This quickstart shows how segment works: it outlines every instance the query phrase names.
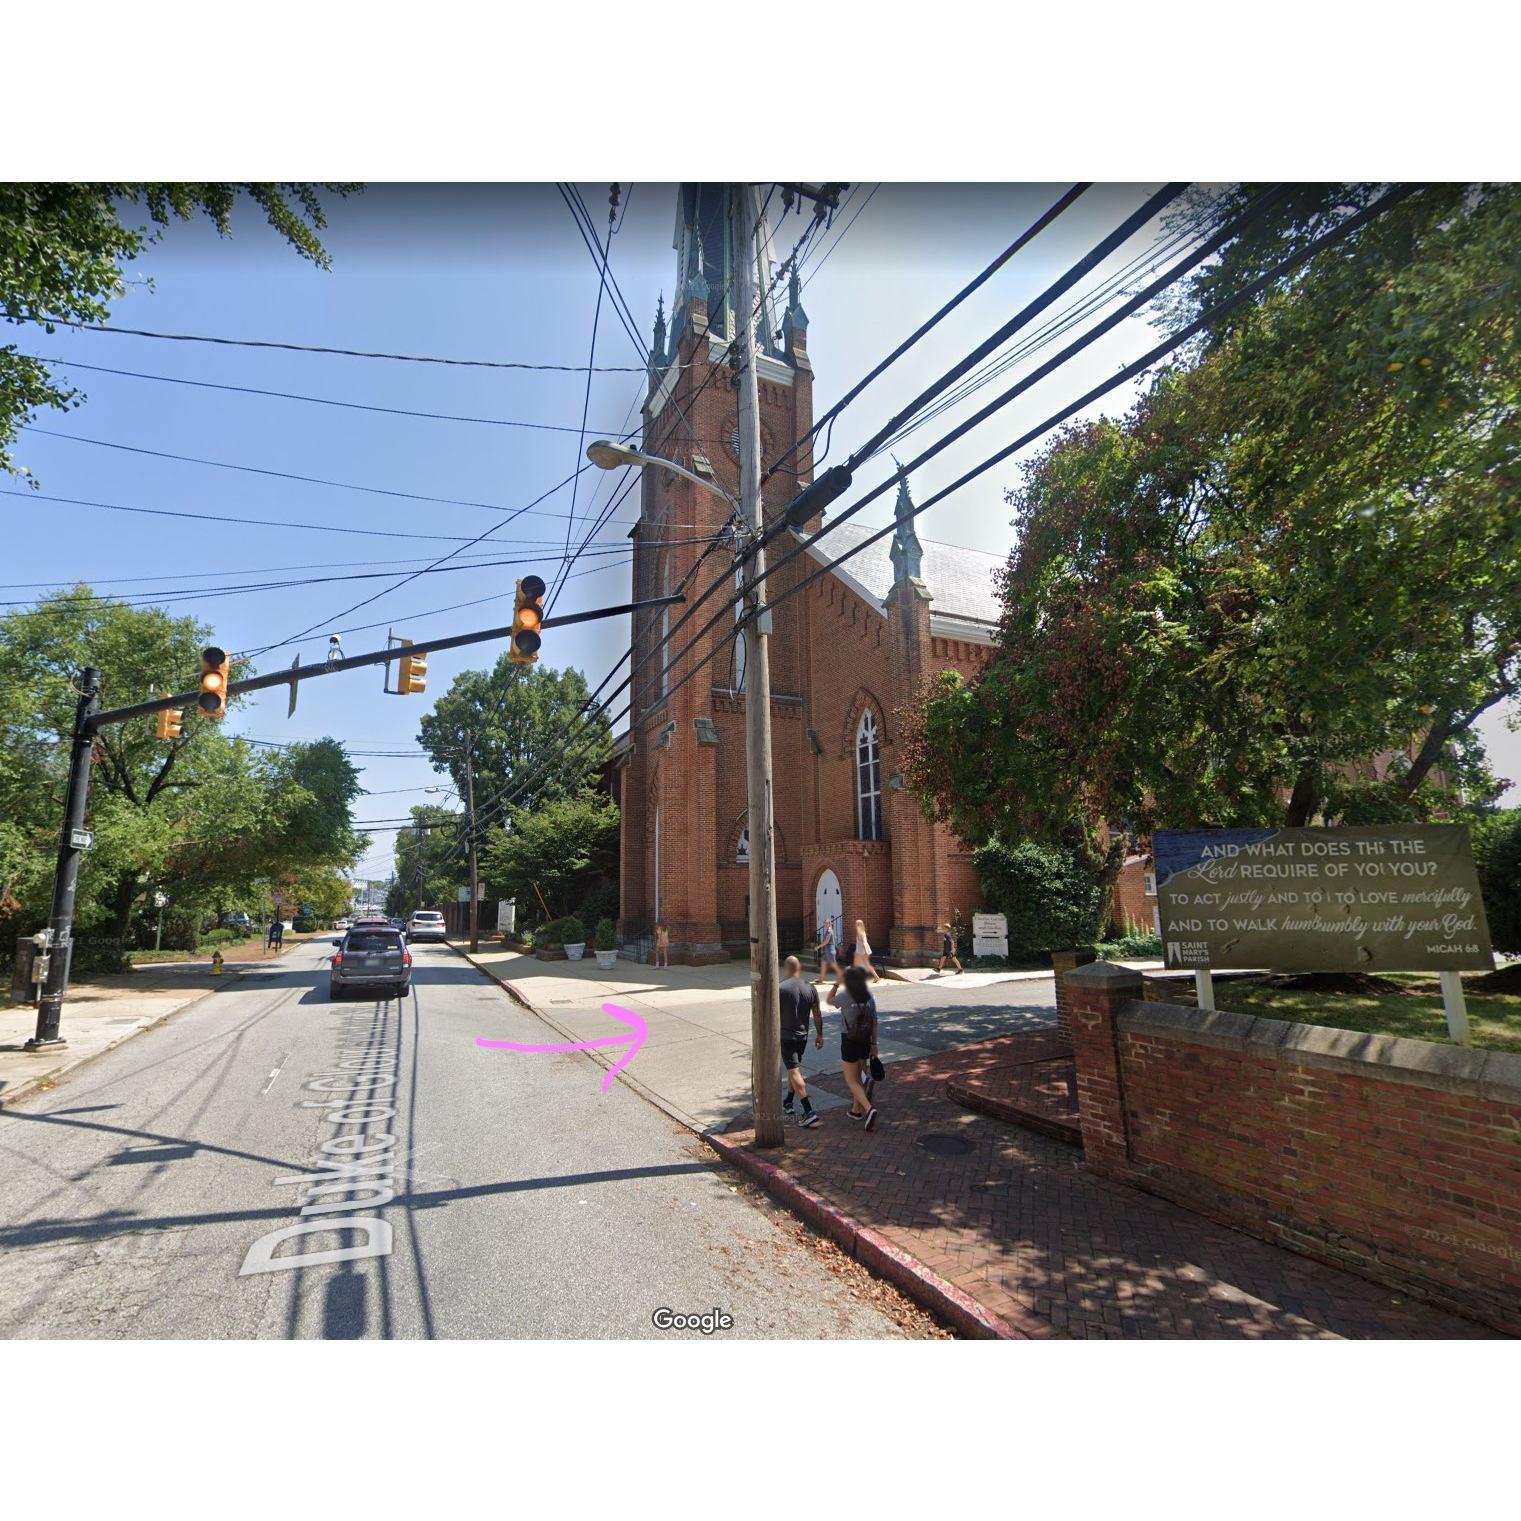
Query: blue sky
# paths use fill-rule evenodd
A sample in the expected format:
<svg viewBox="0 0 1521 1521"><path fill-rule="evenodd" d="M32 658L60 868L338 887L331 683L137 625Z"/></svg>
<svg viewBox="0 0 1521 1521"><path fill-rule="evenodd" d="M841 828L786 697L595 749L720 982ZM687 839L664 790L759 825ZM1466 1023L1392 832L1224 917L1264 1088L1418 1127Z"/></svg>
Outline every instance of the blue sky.
<svg viewBox="0 0 1521 1521"><path fill-rule="evenodd" d="M8 328L6 336L40 356L150 374L539 425L534 429L394 416L59 367L87 396L79 411L39 415L36 429L453 501L420 501L178 461L27 432L14 453L41 481L41 497L5 496L8 583L74 580L135 596L176 587L378 571L388 577L165 603L203 618L232 652L279 643L315 624L315 633L260 658L260 668L320 662L334 627L351 653L383 645L387 625L413 638L508 622L514 579L532 568L551 580L564 544L573 491L566 486L473 551L525 563L426 575L393 592L392 583L550 489L576 469L585 376L402 363L80 333ZM375 187L331 207L327 273L300 260L245 206L229 241L204 223L173 227L128 273L134 283L111 319L122 326L430 355L576 365L586 363L597 294L597 272L554 186ZM817 410L824 409L1060 195L1063 186L886 186L861 185L803 267ZM336 735L354 750L415 750L411 756L365 757L360 819L396 818L440 781L416 746L417 720L458 671L488 664L498 646L433 656L426 699L382 695L378 670L306 685L288 722L284 690L258 695L230 720L237 731L275 741ZM835 460L1133 210L1151 187L1093 189L846 411L836 429ZM920 499L1156 342L1151 327L1134 318L914 475ZM636 183L612 248L612 265L647 341L658 291L673 295L675 187ZM1019 474L1010 461L924 515L921 534L1003 553L1012 539L1002 492ZM627 600L631 495L576 568L557 609L564 612ZM594 685L627 647L627 619L546 634L545 659L581 667ZM586 436L622 431L636 422L643 373L594 375ZM341 528L345 533L216 524L117 512L45 499L62 498ZM574 498L576 544L624 476L583 474ZM595 357L599 365L639 365L640 357L604 301ZM1496 716L1484 729L1501 771L1521 776L1521 745ZM996 393L990 388L913 436L904 458ZM1077 295L1150 246L1156 230L1139 235ZM392 835L379 833L362 875L387 874ZM581 187L599 230L606 224L607 185ZM803 227L795 213L777 228L778 253L789 251ZM890 493L861 516L870 525L888 521ZM857 492L892 469L885 458L863 471ZM1125 387L1100 408L1117 411L1131 396Z"/></svg>

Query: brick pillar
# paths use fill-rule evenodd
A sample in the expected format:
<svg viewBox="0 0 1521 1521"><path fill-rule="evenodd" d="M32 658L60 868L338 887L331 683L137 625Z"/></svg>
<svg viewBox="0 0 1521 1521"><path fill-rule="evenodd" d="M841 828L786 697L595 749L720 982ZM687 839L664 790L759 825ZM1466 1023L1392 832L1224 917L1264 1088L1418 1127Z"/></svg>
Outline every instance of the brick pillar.
<svg viewBox="0 0 1521 1521"><path fill-rule="evenodd" d="M1052 961L1055 974L1055 992L1058 1030L1069 1038L1071 1034L1065 986L1065 974L1081 966L1094 963L1098 959L1095 947L1088 946L1052 952Z"/></svg>
<svg viewBox="0 0 1521 1521"><path fill-rule="evenodd" d="M1121 1007L1142 995L1141 973L1109 962L1094 962L1069 971L1060 979L1065 983L1074 1054L1081 1126L1086 1164L1104 1174L1121 1178L1129 1176L1128 1139L1116 1023Z"/></svg>

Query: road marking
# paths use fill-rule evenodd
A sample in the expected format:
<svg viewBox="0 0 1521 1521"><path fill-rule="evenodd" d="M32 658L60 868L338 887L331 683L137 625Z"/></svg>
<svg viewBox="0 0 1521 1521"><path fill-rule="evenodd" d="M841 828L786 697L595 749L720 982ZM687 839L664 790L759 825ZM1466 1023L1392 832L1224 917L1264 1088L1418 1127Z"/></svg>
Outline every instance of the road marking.
<svg viewBox="0 0 1521 1521"><path fill-rule="evenodd" d="M261 1091L261 1096L267 1095L273 1086L285 1064L293 1053L287 1052L279 1058L276 1066L269 1075L268 1081Z"/></svg>

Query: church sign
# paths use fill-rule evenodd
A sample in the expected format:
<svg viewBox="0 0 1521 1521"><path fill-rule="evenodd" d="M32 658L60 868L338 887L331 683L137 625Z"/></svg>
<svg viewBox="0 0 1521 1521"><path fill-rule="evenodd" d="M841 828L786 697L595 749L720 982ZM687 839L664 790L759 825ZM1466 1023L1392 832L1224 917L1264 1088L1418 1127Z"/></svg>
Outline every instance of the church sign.
<svg viewBox="0 0 1521 1521"><path fill-rule="evenodd" d="M1007 919L1004 914L976 913L973 917L973 953L974 957L989 956L1008 957Z"/></svg>
<svg viewBox="0 0 1521 1521"><path fill-rule="evenodd" d="M1494 961L1466 828L1458 824L1402 827L1291 828L1158 831L1153 845L1165 964L1169 969L1260 968L1291 972L1491 969Z"/></svg>

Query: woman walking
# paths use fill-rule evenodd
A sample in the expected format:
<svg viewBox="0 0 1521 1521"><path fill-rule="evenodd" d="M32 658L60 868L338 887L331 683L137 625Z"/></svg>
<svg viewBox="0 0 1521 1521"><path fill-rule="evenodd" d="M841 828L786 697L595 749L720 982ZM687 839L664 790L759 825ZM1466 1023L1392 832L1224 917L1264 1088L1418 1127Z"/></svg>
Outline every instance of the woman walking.
<svg viewBox="0 0 1521 1521"><path fill-rule="evenodd" d="M869 1097L875 1081L862 1072L878 1055L877 1010L864 970L859 966L852 966L843 973L843 986L838 982L829 994L829 1002L840 1010L842 1015L841 1052L842 1074L852 1100L850 1117L862 1121L864 1129L870 1131L876 1126L878 1114Z"/></svg>
<svg viewBox="0 0 1521 1521"><path fill-rule="evenodd" d="M853 967L863 970L873 982L881 979L874 966L872 959L872 949L869 942L864 921L858 918L855 925L855 939L853 948L852 963Z"/></svg>
<svg viewBox="0 0 1521 1521"><path fill-rule="evenodd" d="M670 941L668 928L663 921L657 921L655 928L655 958L654 965L658 968L669 968L669 957Z"/></svg>

